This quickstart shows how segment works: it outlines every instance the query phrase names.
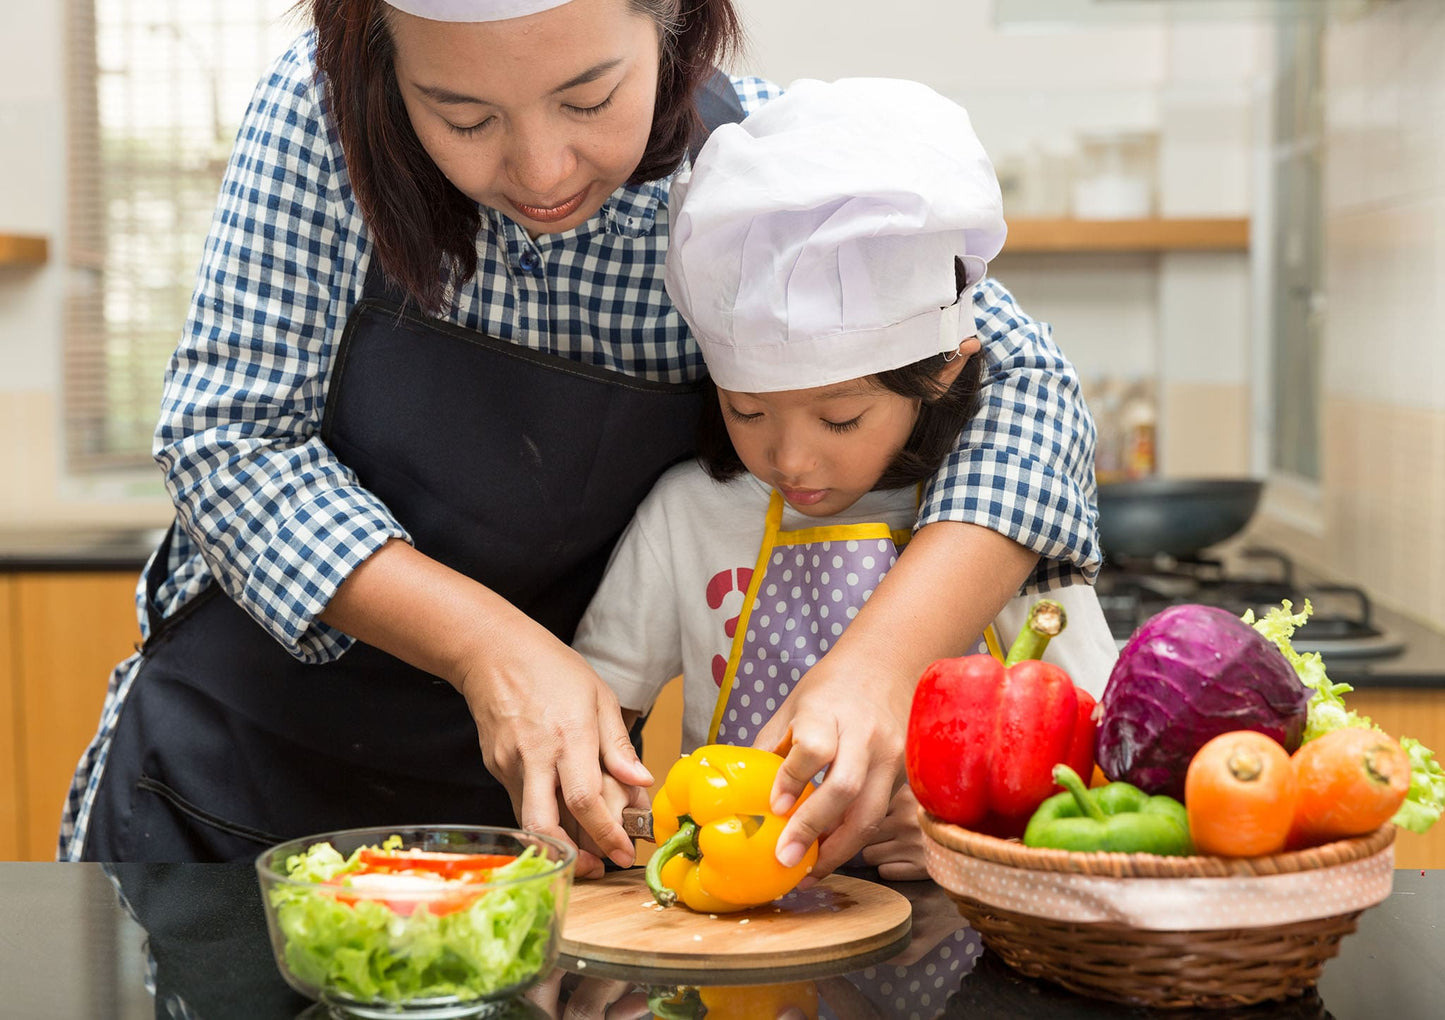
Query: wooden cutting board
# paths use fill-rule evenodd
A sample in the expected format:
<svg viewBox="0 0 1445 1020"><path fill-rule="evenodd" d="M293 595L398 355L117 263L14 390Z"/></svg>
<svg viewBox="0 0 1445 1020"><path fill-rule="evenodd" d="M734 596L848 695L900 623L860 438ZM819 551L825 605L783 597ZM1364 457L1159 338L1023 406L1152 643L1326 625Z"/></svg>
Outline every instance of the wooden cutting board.
<svg viewBox="0 0 1445 1020"><path fill-rule="evenodd" d="M911 925L911 904L905 896L874 882L833 874L808 890L793 892L773 903L733 914L703 915L680 905L665 909L657 906L645 884L642 868L613 872L599 880L574 882L561 936L560 953L581 960L663 970L751 971L828 963L864 956L889 947L903 947Z"/></svg>

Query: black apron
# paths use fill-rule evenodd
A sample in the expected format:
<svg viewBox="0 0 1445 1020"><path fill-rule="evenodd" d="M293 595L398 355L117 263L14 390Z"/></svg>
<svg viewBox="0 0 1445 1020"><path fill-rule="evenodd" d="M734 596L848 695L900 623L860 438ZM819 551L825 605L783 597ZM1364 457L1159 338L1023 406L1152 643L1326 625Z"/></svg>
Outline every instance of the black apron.
<svg viewBox="0 0 1445 1020"><path fill-rule="evenodd" d="M338 351L320 435L410 533L418 550L495 590L567 643L598 584L612 546L660 472L692 453L700 386L656 383L535 351L405 310L374 262L361 301L349 316ZM122 708L88 824L83 859L151 862L248 860L273 843L323 830L419 823L516 824L508 794L484 766L475 726L463 697L449 684L360 641L329 664L303 665L214 584L175 615L153 620L142 663ZM708 127L743 115L725 75L708 82ZM146 575L148 605L167 572L169 535Z"/></svg>

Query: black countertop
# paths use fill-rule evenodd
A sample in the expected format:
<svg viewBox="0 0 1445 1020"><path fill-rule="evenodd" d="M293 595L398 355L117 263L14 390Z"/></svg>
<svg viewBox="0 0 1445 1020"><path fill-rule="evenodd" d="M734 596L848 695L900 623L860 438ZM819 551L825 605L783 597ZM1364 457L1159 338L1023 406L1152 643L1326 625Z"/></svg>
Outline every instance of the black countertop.
<svg viewBox="0 0 1445 1020"><path fill-rule="evenodd" d="M165 527L113 529L76 527L72 528L54 528L0 529L0 573L30 571L61 572L96 571L125 571L138 573L164 536Z"/></svg>
<svg viewBox="0 0 1445 1020"><path fill-rule="evenodd" d="M286 987L271 957L254 870L248 865L117 865L0 863L0 1015L7 1017L184 1017L193 1020L322 1020L322 1011ZM1338 957L1328 962L1317 990L1295 1000L1235 1010L1163 1011L1131 1009L1077 996L1051 985L1022 978L999 963L962 922L947 897L929 882L895 885L914 902L913 942L895 957L838 975L838 966L816 978L824 1018L1062 1018L1333 1018L1337 1020L1407 1020L1437 1015L1445 996L1445 871L1396 871L1392 896L1363 915L1357 932L1344 938ZM574 965L559 968L503 1015L521 1018L603 1016L602 1003L614 1002L606 1017L645 1017L645 987L665 976L642 971L598 977Z"/></svg>

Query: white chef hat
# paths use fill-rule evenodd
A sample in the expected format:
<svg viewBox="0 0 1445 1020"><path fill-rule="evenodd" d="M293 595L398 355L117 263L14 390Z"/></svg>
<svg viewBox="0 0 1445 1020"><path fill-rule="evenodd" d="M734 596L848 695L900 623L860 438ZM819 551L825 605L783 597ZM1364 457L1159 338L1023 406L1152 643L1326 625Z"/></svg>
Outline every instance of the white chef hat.
<svg viewBox="0 0 1445 1020"><path fill-rule="evenodd" d="M962 260L968 286L979 281L1007 234L997 178L963 108L918 82L859 78L828 83L802 79L741 122L718 128L671 190L671 239L664 272L667 291L693 330L715 383L728 390L762 392L823 386L904 366L956 348L976 331L968 295L959 301L954 258Z"/></svg>
<svg viewBox="0 0 1445 1020"><path fill-rule="evenodd" d="M480 22L497 21L520 17L562 5L570 0L385 0L389 5L406 13L425 19L444 22Z"/></svg>

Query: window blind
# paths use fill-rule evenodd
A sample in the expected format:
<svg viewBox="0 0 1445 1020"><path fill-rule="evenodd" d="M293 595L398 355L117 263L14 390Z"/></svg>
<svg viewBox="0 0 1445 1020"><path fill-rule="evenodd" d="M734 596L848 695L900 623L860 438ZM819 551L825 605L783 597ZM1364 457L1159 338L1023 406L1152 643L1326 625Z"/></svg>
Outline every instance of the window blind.
<svg viewBox="0 0 1445 1020"><path fill-rule="evenodd" d="M260 75L304 24L288 12L295 0L69 0L67 24L67 261L70 269L64 321L64 426L68 468L75 474L150 465L151 440L158 413L164 368L180 336L221 179L240 120Z"/></svg>

